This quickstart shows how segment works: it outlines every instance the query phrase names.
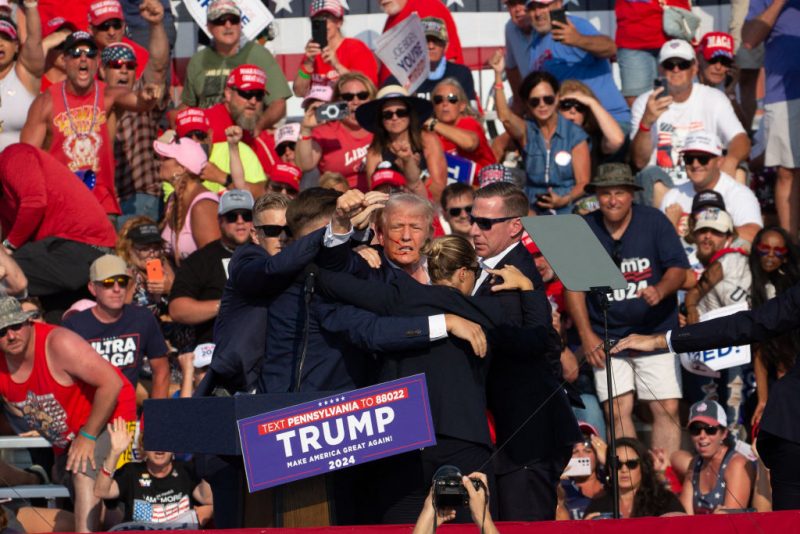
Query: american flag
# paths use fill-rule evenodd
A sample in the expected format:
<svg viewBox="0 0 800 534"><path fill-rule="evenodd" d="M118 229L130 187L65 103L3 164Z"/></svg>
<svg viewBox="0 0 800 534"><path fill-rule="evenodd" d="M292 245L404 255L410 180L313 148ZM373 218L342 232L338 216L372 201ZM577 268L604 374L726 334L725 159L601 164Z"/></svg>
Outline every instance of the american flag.
<svg viewBox="0 0 800 534"><path fill-rule="evenodd" d="M148 503L142 500L134 499L133 521L160 522L164 522L175 521L183 514L190 510L190 501L189 496L185 495L177 502L165 504L153 503Z"/></svg>

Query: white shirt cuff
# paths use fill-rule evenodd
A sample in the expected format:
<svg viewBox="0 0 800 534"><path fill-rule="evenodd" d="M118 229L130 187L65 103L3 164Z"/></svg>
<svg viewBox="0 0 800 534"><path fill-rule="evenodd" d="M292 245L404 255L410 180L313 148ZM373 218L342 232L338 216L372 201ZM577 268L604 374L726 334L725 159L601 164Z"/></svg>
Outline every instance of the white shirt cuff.
<svg viewBox="0 0 800 534"><path fill-rule="evenodd" d="M428 316L429 334L430 341L435 341L441 339L447 338L448 336L445 318L444 314Z"/></svg>
<svg viewBox="0 0 800 534"><path fill-rule="evenodd" d="M668 330L665 335L667 346L670 352L673 353L675 352L671 344L671 336L672 330Z"/></svg>
<svg viewBox="0 0 800 534"><path fill-rule="evenodd" d="M328 248L332 248L336 246L341 245L348 242L353 233L352 227L348 233L344 234L337 234L333 233L332 227L332 223L328 223L323 240L324 247Z"/></svg>

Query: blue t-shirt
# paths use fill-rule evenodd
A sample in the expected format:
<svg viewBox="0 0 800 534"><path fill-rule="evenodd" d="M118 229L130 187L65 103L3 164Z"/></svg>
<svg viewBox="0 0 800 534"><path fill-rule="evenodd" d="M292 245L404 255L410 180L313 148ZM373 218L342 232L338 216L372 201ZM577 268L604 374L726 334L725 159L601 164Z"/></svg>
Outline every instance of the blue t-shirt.
<svg viewBox="0 0 800 534"><path fill-rule="evenodd" d="M120 319L113 323L103 323L98 320L91 309L76 313L63 322L63 326L75 332L88 342L99 354L122 372L135 388L142 363L142 357L146 356L150 359L167 356L168 349L156 319L148 309L131 305L125 305Z"/></svg>
<svg viewBox="0 0 800 534"><path fill-rule="evenodd" d="M609 59L599 58L580 48L566 45L554 40L550 32L544 35L534 33L530 51L530 71L544 70L551 73L561 82L570 79L575 79L581 81L590 87L603 107L621 124L631 123L630 109L614 81ZM569 20L582 35L600 35L593 25L584 19L569 15Z"/></svg>
<svg viewBox="0 0 800 534"><path fill-rule="evenodd" d="M646 206L633 205L632 219L617 245L604 226L602 212L598 210L585 216L586 221L610 256L621 260L620 269L628 283L627 289L615 290L609 295L610 305L608 312L609 339L618 340L630 334L649 334L678 328L678 302L674 295L664 299L654 307L649 306L645 300L637 296L637 292L660 281L667 269L674 267L689 269L689 264L678 236L669 220L657 209ZM602 311L595 297L588 294L586 301L592 327L595 333L602 335L603 327Z"/></svg>
<svg viewBox="0 0 800 534"><path fill-rule="evenodd" d="M532 37L535 34L531 28L527 34L520 29L513 21L509 20L506 24L505 29L505 40L506 50L505 57L506 67L509 69L517 68L520 73L520 77L523 78L530 72L529 51Z"/></svg>
<svg viewBox="0 0 800 534"><path fill-rule="evenodd" d="M765 54L766 90L764 102L767 104L800 98L800 55L790 52L796 50L798 39L800 39L800 0L788 0L777 19L765 42ZM747 17L748 21L756 18L772 4L772 0L751 0Z"/></svg>

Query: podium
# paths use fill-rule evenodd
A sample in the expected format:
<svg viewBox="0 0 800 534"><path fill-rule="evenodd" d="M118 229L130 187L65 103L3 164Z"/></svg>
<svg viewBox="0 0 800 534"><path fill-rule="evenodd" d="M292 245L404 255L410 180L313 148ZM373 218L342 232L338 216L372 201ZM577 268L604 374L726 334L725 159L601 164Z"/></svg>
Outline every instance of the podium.
<svg viewBox="0 0 800 534"><path fill-rule="evenodd" d="M332 395L338 392L302 392L292 393L170 399L150 399L144 401L144 450L221 456L231 468L221 476L226 485L226 491L214 493L216 518L218 502L224 502L234 510L220 510L219 517L224 517L227 512L235 516L217 528L246 527L310 527L328 526L334 523L336 513L330 489L331 481L330 475L314 477L251 494L247 491L244 470L241 466L241 448L236 420Z"/></svg>

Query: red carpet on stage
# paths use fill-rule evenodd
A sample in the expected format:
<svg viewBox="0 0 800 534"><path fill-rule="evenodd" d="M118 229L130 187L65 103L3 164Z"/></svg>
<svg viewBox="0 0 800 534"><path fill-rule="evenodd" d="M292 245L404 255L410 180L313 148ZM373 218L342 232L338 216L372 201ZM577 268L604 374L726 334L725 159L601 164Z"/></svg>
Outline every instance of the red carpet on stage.
<svg viewBox="0 0 800 534"><path fill-rule="evenodd" d="M520 534L524 533L557 534L712 534L730 533L741 534L747 533L770 534L776 533L785 534L800 532L800 511L783 511L783 512L671 517L667 518L645 518L617 520L572 521L528 523L517 522L497 523L500 534ZM211 532L245 534L273 533L278 534L372 534L409 534L413 528L408 525L389 525L383 526L338 527L293 529L288 528L260 529L185 531L172 531L177 532L207 533ZM474 534L480 531L473 525L445 525L436 530L456 534Z"/></svg>

